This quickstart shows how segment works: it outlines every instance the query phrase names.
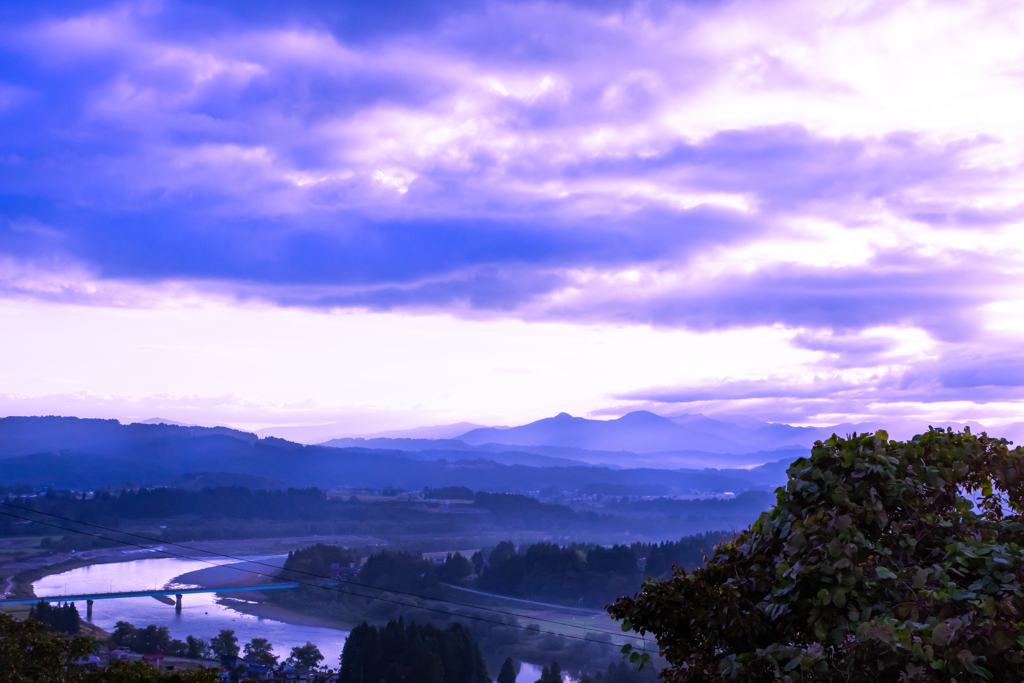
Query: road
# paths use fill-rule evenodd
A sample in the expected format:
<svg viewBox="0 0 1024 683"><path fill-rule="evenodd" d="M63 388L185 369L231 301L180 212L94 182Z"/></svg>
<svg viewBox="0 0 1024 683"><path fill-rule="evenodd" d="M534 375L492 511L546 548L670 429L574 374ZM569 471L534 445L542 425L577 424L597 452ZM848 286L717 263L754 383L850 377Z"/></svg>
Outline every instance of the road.
<svg viewBox="0 0 1024 683"><path fill-rule="evenodd" d="M539 602L528 600L515 598L498 594L484 592L448 584L442 584L447 587L457 590L504 600L509 600L549 608L594 614L606 614L602 611L593 610Z"/></svg>
<svg viewBox="0 0 1024 683"><path fill-rule="evenodd" d="M14 578L13 576L7 578L5 590L0 598L5 600L13 593Z"/></svg>

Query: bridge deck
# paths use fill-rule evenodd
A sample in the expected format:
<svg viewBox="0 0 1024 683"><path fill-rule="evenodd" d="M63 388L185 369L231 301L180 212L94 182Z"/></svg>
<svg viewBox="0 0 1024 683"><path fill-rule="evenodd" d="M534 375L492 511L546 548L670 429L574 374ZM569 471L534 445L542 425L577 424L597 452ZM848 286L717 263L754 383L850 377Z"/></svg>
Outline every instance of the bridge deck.
<svg viewBox="0 0 1024 683"><path fill-rule="evenodd" d="M0 606L7 605L16 605L37 604L40 600L48 602L70 602L86 600L95 600L159 596L171 596L206 593L216 593L242 591L259 591L296 588L303 584L295 583L286 583L284 584L269 584L237 587L174 589L83 594L46 596L42 596L27 600L0 600ZM327 582L316 585L328 586L338 585L338 582Z"/></svg>

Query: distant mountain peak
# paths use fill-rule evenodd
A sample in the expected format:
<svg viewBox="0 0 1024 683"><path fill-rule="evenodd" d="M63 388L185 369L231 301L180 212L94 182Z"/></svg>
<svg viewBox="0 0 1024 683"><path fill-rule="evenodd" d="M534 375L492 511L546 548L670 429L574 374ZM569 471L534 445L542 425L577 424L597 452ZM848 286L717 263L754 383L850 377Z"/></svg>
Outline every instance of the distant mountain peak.
<svg viewBox="0 0 1024 683"><path fill-rule="evenodd" d="M155 417L144 420L138 421L138 424L145 424L152 425L165 424L169 425L187 427L192 425L186 424L163 418Z"/></svg>

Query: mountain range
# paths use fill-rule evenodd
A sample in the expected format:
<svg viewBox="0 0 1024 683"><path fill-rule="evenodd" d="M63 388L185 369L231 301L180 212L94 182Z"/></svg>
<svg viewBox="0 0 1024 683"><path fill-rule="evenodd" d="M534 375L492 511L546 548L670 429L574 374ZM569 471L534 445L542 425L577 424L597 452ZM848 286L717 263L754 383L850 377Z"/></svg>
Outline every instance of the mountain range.
<svg viewBox="0 0 1024 683"><path fill-rule="evenodd" d="M464 451L463 459L471 452L497 454L512 450L521 457L525 452L554 461L520 460L523 464L566 464L565 460L612 467L695 468L709 467L724 468L750 467L787 457L835 434L845 435L875 431L880 425L847 423L824 427L803 427L763 422L748 418L715 419L699 414L659 415L646 411L634 411L616 419L600 420L576 417L563 413L519 426L475 428L451 438L438 439L412 438L356 437L333 439L322 444L326 446L408 450L422 453ZM888 430L893 438L907 438L926 429L928 425L898 424ZM1017 424L998 433L1024 436L1024 424ZM979 423L965 423L976 431L984 429ZM965 424L952 424L953 429L962 429Z"/></svg>
<svg viewBox="0 0 1024 683"><path fill-rule="evenodd" d="M117 421L63 417L7 417L0 420L0 485L49 484L64 488L115 486L124 482L146 485L207 486L233 482L250 486L400 486L411 487L461 485L493 491L534 491L554 484L569 489L600 483L627 484L691 493L769 488L783 483L786 464L805 454L811 441L871 429L864 425L839 425L827 428L811 428L744 420L729 422L700 415L662 416L640 410L613 420L594 420L562 414L520 426L499 428L463 424L401 432L391 436L335 439L319 445L308 445L224 427L181 426L156 418L143 423L122 424ZM1021 423L993 432L999 436L1017 436ZM410 435L445 435L469 427L455 438L414 438Z"/></svg>
<svg viewBox="0 0 1024 683"><path fill-rule="evenodd" d="M779 452L776 462L752 469L655 469L643 467L613 468L496 445L478 447L459 442L457 448L402 449L305 445L273 437L263 438L240 430L137 423L123 425L116 421L59 417L10 417L0 419L0 486L26 484L78 489L131 484L142 486L196 486L239 485L266 487L374 487L395 486L413 489L459 485L478 490L514 492L538 491L554 485L564 490L581 490L590 485L613 484L632 486L636 490L697 494L745 491L757 488L770 490L784 481L786 464L802 452Z"/></svg>

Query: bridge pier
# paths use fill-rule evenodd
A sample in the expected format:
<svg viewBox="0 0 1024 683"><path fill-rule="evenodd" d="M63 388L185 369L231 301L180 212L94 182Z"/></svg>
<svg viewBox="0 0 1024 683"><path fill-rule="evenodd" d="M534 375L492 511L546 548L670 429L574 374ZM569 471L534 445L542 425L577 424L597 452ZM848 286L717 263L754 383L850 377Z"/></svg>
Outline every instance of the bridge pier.
<svg viewBox="0 0 1024 683"><path fill-rule="evenodd" d="M175 595L176 601L176 606L175 604L176 613L181 613L182 609L182 594L179 593Z"/></svg>
<svg viewBox="0 0 1024 683"><path fill-rule="evenodd" d="M93 599L88 599L87 602L87 620L91 621L93 614Z"/></svg>

